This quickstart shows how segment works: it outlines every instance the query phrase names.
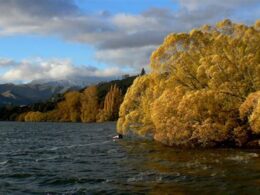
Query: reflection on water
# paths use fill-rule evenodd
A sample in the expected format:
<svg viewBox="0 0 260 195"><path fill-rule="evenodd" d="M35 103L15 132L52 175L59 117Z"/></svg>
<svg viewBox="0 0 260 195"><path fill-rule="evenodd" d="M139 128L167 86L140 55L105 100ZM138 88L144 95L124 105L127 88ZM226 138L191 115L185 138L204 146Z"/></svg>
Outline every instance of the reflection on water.
<svg viewBox="0 0 260 195"><path fill-rule="evenodd" d="M155 194L160 193L168 194L177 193L198 193L235 194L239 193L252 194L259 194L260 190L260 151L256 150L217 149L203 150L187 150L175 149L168 147L149 141L145 141L141 142L137 141L126 141L119 143L126 149L128 156L123 166L131 165L131 168L137 170L137 174L127 180L131 185L148 187L150 192Z"/></svg>
<svg viewBox="0 0 260 195"><path fill-rule="evenodd" d="M151 141L147 141L134 138L128 138L114 142L111 138L115 132L115 123L91 124L67 123L0 123L0 194L11 194L15 193L28 194L34 193L45 194L49 193L88 194L239 194L260 194L260 150L244 150L230 149L192 150L174 149Z"/></svg>

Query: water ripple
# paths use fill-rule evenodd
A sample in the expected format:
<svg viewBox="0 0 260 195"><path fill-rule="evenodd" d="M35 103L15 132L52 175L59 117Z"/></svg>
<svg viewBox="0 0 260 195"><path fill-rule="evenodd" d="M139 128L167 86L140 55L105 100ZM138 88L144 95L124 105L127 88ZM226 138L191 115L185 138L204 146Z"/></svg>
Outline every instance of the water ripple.
<svg viewBox="0 0 260 195"><path fill-rule="evenodd" d="M74 123L18 123L0 122L0 194L147 194L151 193L158 194L208 194L215 192L222 194L260 194L260 159L258 150L239 150L229 149L207 150L183 150L166 147L152 141L127 137L115 142L111 139L115 133L115 123L86 124Z"/></svg>

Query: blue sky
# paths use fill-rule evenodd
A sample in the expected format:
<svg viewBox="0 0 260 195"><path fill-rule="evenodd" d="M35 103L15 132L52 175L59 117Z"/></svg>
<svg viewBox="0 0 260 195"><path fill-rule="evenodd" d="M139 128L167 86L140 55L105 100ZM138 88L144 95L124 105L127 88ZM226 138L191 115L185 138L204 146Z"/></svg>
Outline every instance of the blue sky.
<svg viewBox="0 0 260 195"><path fill-rule="evenodd" d="M176 1L175 3L171 0L77 0L76 3L78 5L84 10L87 12L93 12L105 10L115 14L121 12L128 13L137 14L148 9L152 7L161 8L170 8L176 11L179 7L179 5Z"/></svg>
<svg viewBox="0 0 260 195"><path fill-rule="evenodd" d="M90 45L84 44L79 42L75 42L64 40L59 37L55 36L48 36L32 35L29 34L23 35L6 36L0 37L0 57L11 58L17 61L29 58L41 57L46 59L51 58L68 58L72 60L76 65L81 65L83 64L90 65L102 68L106 66L104 63L98 61L93 58L94 52L94 48ZM148 9L152 7L162 8L169 7L176 10L178 8L178 4L174 3L170 0L163 1L153 0L109 0L78 0L74 2L87 14L90 13L96 13L106 11L112 14L120 13L120 12L133 14L137 14Z"/></svg>
<svg viewBox="0 0 260 195"><path fill-rule="evenodd" d="M229 18L236 22L242 22L250 25L260 18L260 0L159 0L60 0L0 0L0 83L11 82L29 82L36 79L66 79L74 77L86 77L90 76L105 77L116 76L126 73L134 74L140 71L142 67L149 68L149 56L162 42L164 37L171 32L185 32L205 24L213 25L218 21Z"/></svg>
<svg viewBox="0 0 260 195"><path fill-rule="evenodd" d="M88 63L96 65L96 61L90 59L93 54L93 49L89 46L84 44L76 43L65 41L57 37L46 36L24 35L18 35L16 36L9 36L0 38L0 45L1 57L7 58L11 58L17 61L20 61L26 58L33 58L37 57L48 58L69 58L77 64L84 64Z"/></svg>

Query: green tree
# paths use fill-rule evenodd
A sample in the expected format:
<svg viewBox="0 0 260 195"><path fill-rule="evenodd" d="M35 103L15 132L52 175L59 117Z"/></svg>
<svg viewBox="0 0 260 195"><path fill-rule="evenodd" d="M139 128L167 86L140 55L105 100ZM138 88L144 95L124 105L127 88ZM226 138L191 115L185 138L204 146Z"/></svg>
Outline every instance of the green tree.
<svg viewBox="0 0 260 195"><path fill-rule="evenodd" d="M144 68L142 68L140 75L141 76L145 75L146 73Z"/></svg>

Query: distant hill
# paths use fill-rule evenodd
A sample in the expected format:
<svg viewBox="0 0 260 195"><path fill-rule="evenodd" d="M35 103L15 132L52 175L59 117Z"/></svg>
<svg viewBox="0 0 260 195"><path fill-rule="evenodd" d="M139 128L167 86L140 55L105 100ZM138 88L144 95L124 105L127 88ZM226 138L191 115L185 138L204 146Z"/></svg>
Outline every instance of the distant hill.
<svg viewBox="0 0 260 195"><path fill-rule="evenodd" d="M114 80L107 82L102 82L96 85L97 86L98 94L98 98L100 102L103 101L107 93L110 89L111 86L115 85L119 87L122 91L122 92L124 95L129 87L130 87L137 76L129 76L129 77L119 80Z"/></svg>
<svg viewBox="0 0 260 195"><path fill-rule="evenodd" d="M55 86L70 87L74 87L76 86L80 88L84 88L86 86L96 84L100 82L106 82L117 79L114 77L101 77L93 76L89 76L87 77L83 77L71 78L60 80L47 80L43 79L37 80L33 80L33 81L29 83L34 85L37 84L43 85L44 84L50 86Z"/></svg>
<svg viewBox="0 0 260 195"><path fill-rule="evenodd" d="M69 90L79 90L87 86L95 84L102 82L107 82L116 78L114 77L102 77L91 76L87 77L70 78L65 80L49 80L45 79L35 80L27 84L22 84L18 85L10 83L6 84L0 84L0 106L7 105L29 105L38 102L43 102L47 100L51 97L57 94L62 94Z"/></svg>
<svg viewBox="0 0 260 195"><path fill-rule="evenodd" d="M63 93L69 90L76 90L80 88L78 87L73 87L57 86L59 85L54 86L47 84L35 84L29 83L31 84L23 84L19 85L11 84L0 84L0 105L27 105L32 104L38 102L45 101L56 94Z"/></svg>
<svg viewBox="0 0 260 195"><path fill-rule="evenodd" d="M18 100L23 100L22 104L16 104L19 106L10 105L0 106L0 120L16 120L19 115L30 111L37 112L37 111L42 112L46 112L56 109L58 103L64 100L64 97L66 93L66 90L74 90L82 92L88 87L80 88L82 89L63 88L59 86L55 87L53 86L51 87L46 84L34 84L33 83L26 85L16 85L10 84L0 85L0 91L1 95L0 97L0 101L7 102L9 101L18 102ZM137 76L131 76L118 80L114 80L106 82L101 82L97 84L98 100L99 104L102 105L104 101L106 94L108 93L112 86L116 85L121 90L123 95L125 94L127 90L132 84L134 80ZM35 101L37 98L41 100L40 102L35 102L33 104L25 106L20 106L25 104L30 101L28 99L35 91L35 99L32 100ZM28 90L27 97L23 97L27 94L21 92ZM14 93L14 88L18 92L22 93ZM43 94L43 97L38 97L39 94Z"/></svg>

